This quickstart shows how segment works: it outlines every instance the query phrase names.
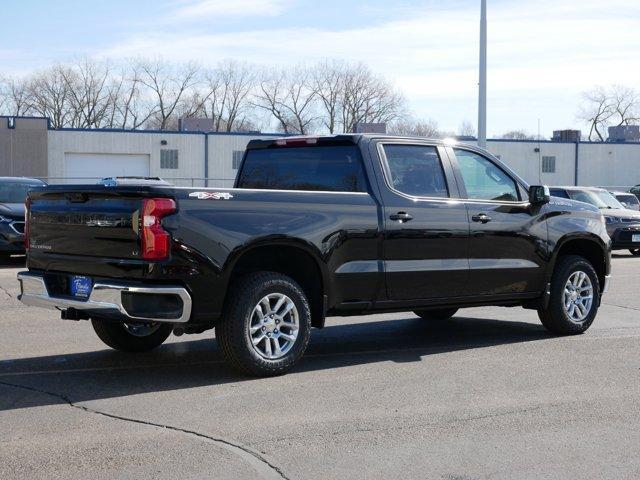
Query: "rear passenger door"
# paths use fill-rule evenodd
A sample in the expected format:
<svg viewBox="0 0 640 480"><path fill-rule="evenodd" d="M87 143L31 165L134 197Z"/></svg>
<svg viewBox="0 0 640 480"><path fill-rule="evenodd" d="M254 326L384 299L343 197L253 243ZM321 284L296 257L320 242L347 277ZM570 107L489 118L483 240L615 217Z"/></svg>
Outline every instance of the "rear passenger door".
<svg viewBox="0 0 640 480"><path fill-rule="evenodd" d="M469 230L466 208L459 196L452 168L445 151L442 147L426 143L393 141L377 143L375 147L382 162L383 177L387 187L382 189L385 234L383 242L383 255L387 293L389 300L408 300L433 299L461 296L464 292L468 274L468 240Z"/></svg>

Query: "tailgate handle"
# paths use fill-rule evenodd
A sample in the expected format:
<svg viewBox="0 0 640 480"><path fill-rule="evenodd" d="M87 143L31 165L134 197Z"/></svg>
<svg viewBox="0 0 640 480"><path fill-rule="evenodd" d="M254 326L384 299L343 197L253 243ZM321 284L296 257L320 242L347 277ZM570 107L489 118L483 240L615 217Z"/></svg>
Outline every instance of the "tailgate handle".
<svg viewBox="0 0 640 480"><path fill-rule="evenodd" d="M84 193L72 193L66 195L67 200L72 203L85 203L88 199L88 195Z"/></svg>

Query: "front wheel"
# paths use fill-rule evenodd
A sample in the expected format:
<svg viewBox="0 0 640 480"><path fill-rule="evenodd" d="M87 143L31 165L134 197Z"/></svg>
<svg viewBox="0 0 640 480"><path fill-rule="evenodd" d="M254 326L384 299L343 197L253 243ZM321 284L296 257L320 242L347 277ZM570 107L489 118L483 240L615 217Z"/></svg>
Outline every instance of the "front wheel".
<svg viewBox="0 0 640 480"><path fill-rule="evenodd" d="M108 346L119 351L132 352L143 352L151 350L161 345L169 336L172 332L172 325L155 322L147 322L143 323L131 322L121 322L105 320L94 318L91 322L94 330L100 339Z"/></svg>
<svg viewBox="0 0 640 480"><path fill-rule="evenodd" d="M592 265L582 257L574 255L568 255L559 259L552 279L549 302L547 308L538 310L539 318L544 326L553 333L561 335L570 335L584 333L593 322L598 311L600 294L600 288L597 275Z"/></svg>
<svg viewBox="0 0 640 480"><path fill-rule="evenodd" d="M308 301L303 291L296 282L287 276L272 272L259 272L244 276L233 284L220 324L216 328L216 335L222 354L231 365L241 372L257 376L272 376L284 373L293 367L303 355L309 342L311 326L311 315Z"/></svg>
<svg viewBox="0 0 640 480"><path fill-rule="evenodd" d="M414 315L415 314L423 319L428 320L445 320L449 319L454 316L457 312L459 308L450 308L448 309L422 310L418 310L414 311Z"/></svg>
<svg viewBox="0 0 640 480"><path fill-rule="evenodd" d="M640 256L640 248L631 248L633 249L629 249L630 253L634 256Z"/></svg>

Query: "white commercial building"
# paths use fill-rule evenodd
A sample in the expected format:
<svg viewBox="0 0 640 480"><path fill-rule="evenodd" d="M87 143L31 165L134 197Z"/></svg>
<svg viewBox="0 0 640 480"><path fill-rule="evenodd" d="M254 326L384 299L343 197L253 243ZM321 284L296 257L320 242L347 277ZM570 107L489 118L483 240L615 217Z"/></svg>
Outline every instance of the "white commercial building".
<svg viewBox="0 0 640 480"><path fill-rule="evenodd" d="M93 182L108 176L160 176L179 186L205 186L220 187L232 185L246 145L253 138L275 138L276 134L174 132L70 129L50 129L46 118L0 117L0 176L31 176L44 178L53 183ZM640 143L610 143L498 140L488 140L487 148L531 184L604 186L621 188L640 184Z"/></svg>

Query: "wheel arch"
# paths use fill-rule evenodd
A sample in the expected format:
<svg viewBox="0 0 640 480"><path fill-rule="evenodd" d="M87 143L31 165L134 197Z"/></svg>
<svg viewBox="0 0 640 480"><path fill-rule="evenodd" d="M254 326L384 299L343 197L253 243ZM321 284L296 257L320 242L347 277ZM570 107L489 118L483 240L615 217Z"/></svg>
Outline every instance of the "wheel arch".
<svg viewBox="0 0 640 480"><path fill-rule="evenodd" d="M556 244L552 254L547 276L547 282L550 282L559 257L565 255L578 255L588 260L594 268L597 273L601 291L605 283L605 278L609 271L609 248L598 235L590 234L577 234L575 235L567 235L561 238Z"/></svg>
<svg viewBox="0 0 640 480"><path fill-rule="evenodd" d="M253 242L234 252L227 264L226 270L227 284L227 292L235 280L245 274L258 271L273 271L287 275L297 282L303 290L310 304L312 319L312 327L323 328L328 302L330 284L327 277L327 269L317 248L313 245L301 240L289 238L271 238Z"/></svg>

